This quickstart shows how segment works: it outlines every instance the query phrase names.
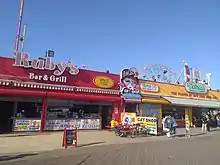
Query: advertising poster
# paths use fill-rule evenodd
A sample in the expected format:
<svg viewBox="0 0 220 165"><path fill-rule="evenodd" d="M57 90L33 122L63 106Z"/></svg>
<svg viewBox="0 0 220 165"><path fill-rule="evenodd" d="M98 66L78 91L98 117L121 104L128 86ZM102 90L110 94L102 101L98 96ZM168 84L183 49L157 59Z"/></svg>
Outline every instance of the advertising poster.
<svg viewBox="0 0 220 165"><path fill-rule="evenodd" d="M124 99L132 100L136 100L141 101L141 97L140 93L139 86L138 72L136 68L131 68L129 69L122 69L120 75L120 91Z"/></svg>
<svg viewBox="0 0 220 165"><path fill-rule="evenodd" d="M71 127L79 129L92 130L92 129L95 130L101 129L101 119L67 119L65 120L47 120L46 123L46 127L45 129L49 131L54 130L64 130L64 128L68 128Z"/></svg>
<svg viewBox="0 0 220 165"><path fill-rule="evenodd" d="M124 123L128 124L132 124L136 122L136 113L128 113L124 112L126 113L121 113L121 122Z"/></svg>
<svg viewBox="0 0 220 165"><path fill-rule="evenodd" d="M140 123L144 124L147 128L149 130L149 134L156 135L157 135L158 130L157 119L156 117L144 117L138 116L137 118L137 122Z"/></svg>
<svg viewBox="0 0 220 165"><path fill-rule="evenodd" d="M20 119L16 119L15 118L14 123L13 131L18 132L25 132L36 131L40 131L41 121L42 120L36 120Z"/></svg>

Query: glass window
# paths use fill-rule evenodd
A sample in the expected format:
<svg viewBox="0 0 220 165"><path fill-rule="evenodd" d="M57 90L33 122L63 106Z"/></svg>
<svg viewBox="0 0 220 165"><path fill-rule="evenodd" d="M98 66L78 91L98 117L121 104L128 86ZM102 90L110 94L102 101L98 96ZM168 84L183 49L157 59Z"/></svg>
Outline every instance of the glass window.
<svg viewBox="0 0 220 165"><path fill-rule="evenodd" d="M177 106L179 107L173 106L163 105L162 114L163 119L165 116L170 115L174 117L176 119L185 119L185 109L186 108L182 107Z"/></svg>
<svg viewBox="0 0 220 165"><path fill-rule="evenodd" d="M155 117L159 117L160 115L160 105L158 104L142 104L142 116Z"/></svg>

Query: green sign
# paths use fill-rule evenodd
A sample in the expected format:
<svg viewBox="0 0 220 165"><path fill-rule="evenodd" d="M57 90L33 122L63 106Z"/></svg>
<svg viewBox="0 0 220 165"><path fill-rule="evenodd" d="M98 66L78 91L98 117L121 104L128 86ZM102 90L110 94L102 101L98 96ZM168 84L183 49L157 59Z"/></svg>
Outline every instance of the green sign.
<svg viewBox="0 0 220 165"><path fill-rule="evenodd" d="M203 84L195 83L191 82L187 82L185 85L186 90L191 93L193 93L206 94L207 93L207 89L205 85Z"/></svg>
<svg viewBox="0 0 220 165"><path fill-rule="evenodd" d="M149 92L158 92L159 91L159 87L156 85L145 83L141 83L140 87L142 91Z"/></svg>

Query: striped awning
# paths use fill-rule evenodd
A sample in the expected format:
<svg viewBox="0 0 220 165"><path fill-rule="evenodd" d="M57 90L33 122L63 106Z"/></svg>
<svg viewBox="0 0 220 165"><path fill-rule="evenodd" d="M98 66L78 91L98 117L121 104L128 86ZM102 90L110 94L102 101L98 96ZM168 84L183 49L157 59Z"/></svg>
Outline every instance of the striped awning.
<svg viewBox="0 0 220 165"><path fill-rule="evenodd" d="M167 97L162 97L165 99L171 103L171 104L176 105L183 106L192 107L196 107L211 108L220 108L220 101L207 100L191 99L183 98Z"/></svg>

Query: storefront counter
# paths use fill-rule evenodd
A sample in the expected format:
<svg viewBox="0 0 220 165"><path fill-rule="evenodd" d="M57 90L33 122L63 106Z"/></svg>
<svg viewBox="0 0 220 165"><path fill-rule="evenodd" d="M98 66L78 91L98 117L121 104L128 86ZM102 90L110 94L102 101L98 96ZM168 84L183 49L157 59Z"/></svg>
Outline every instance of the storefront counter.
<svg viewBox="0 0 220 165"><path fill-rule="evenodd" d="M36 132L34 131L39 132L40 130L41 124L41 120L38 118L32 119L31 117L30 119L26 118L13 118L13 132Z"/></svg>
<svg viewBox="0 0 220 165"><path fill-rule="evenodd" d="M50 119L46 121L46 126L45 130L48 131L55 131L62 130L67 127L74 127L81 130L97 130L101 129L101 118L94 118L90 119Z"/></svg>

